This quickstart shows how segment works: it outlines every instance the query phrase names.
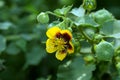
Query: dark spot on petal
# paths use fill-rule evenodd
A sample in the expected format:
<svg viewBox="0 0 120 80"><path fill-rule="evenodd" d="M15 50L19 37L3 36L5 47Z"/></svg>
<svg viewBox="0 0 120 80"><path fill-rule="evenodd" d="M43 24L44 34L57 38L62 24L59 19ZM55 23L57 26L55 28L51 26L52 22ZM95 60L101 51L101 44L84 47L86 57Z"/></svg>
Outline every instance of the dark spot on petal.
<svg viewBox="0 0 120 80"><path fill-rule="evenodd" d="M68 49L72 50L72 48L71 44L68 43L67 45Z"/></svg>
<svg viewBox="0 0 120 80"><path fill-rule="evenodd" d="M64 49L60 52L64 54L65 52L66 54L66 49Z"/></svg>
<svg viewBox="0 0 120 80"><path fill-rule="evenodd" d="M61 37L61 33L57 32L59 33L56 33L56 38L60 38Z"/></svg>
<svg viewBox="0 0 120 80"><path fill-rule="evenodd" d="M71 36L67 33L63 33L65 34L62 34L63 39L66 41L67 41L71 40Z"/></svg>

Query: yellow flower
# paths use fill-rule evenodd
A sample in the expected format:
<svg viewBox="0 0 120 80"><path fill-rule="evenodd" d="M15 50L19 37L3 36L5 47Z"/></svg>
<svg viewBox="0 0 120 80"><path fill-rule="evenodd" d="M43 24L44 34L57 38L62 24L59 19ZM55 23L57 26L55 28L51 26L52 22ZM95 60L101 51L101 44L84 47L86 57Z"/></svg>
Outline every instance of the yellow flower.
<svg viewBox="0 0 120 80"><path fill-rule="evenodd" d="M53 27L49 29L46 33L46 34L48 38L46 42L46 50L48 53L52 53L56 51L56 58L61 61L68 55L66 54L70 54L74 52L74 47L71 41L72 37L72 35L70 31L66 30L62 30L58 27Z"/></svg>

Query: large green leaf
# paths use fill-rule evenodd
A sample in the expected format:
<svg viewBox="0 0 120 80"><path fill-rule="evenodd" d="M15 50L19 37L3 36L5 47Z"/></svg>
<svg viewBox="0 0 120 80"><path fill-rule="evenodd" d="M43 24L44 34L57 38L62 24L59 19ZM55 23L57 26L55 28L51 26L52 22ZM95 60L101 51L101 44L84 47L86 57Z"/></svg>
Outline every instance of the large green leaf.
<svg viewBox="0 0 120 80"><path fill-rule="evenodd" d="M92 71L95 70L95 65L91 64L87 65L86 66L82 58L81 57L77 57L73 60L71 60L67 62L67 63L60 66L59 65L57 76L57 80L90 80L92 76Z"/></svg>
<svg viewBox="0 0 120 80"><path fill-rule="evenodd" d="M74 24L78 26L91 27L98 27L100 25L96 23L92 17L87 15L82 17L79 17L74 15L70 15L70 19L72 20Z"/></svg>
<svg viewBox="0 0 120 80"><path fill-rule="evenodd" d="M6 46L6 38L4 36L0 35L0 53L5 50Z"/></svg>
<svg viewBox="0 0 120 80"><path fill-rule="evenodd" d="M120 39L120 20L115 20L113 24L113 28L114 26L113 30L113 34L111 34L111 36L117 39Z"/></svg>
<svg viewBox="0 0 120 80"><path fill-rule="evenodd" d="M41 61L44 56L45 58L46 53L45 49L42 44L40 45L36 45L32 47L31 52L30 50L27 54L26 52L26 62L24 67L26 68L30 65L38 65L40 61Z"/></svg>
<svg viewBox="0 0 120 80"><path fill-rule="evenodd" d="M100 31L102 34L109 35L113 34L114 26L113 27L114 20L110 20L112 21L108 21L103 24L102 25L100 29Z"/></svg>
<svg viewBox="0 0 120 80"><path fill-rule="evenodd" d="M115 20L113 26L114 26L114 30L113 33L115 34L116 33L120 33L120 20Z"/></svg>
<svg viewBox="0 0 120 80"><path fill-rule="evenodd" d="M97 59L103 61L111 61L114 54L114 48L112 44L108 42L104 41L100 42L98 45L97 44L95 48L96 54Z"/></svg>

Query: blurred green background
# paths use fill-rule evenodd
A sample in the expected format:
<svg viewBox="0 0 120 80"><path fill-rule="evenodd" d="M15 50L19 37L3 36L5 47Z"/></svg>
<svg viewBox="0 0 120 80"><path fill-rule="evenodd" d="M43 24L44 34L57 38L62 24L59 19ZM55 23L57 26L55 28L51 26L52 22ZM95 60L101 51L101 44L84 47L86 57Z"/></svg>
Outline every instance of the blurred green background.
<svg viewBox="0 0 120 80"><path fill-rule="evenodd" d="M37 15L41 12L46 11L52 11L58 8L62 8L63 6L72 5L74 6L72 7L78 7L82 4L82 0L0 0L0 80L44 80L44 78L49 77L51 77L50 75L55 75L53 76L52 76L52 80L55 80L56 78L57 66L65 62L59 62L59 61L55 59L54 54L52 55L46 54L45 48L45 44L41 42L46 41L46 37L45 33L46 29L45 27L46 25L39 24L36 19ZM96 10L104 8L111 12L115 17L115 18L120 19L120 0L97 0L97 8ZM55 19L53 16L50 16L50 22Z"/></svg>

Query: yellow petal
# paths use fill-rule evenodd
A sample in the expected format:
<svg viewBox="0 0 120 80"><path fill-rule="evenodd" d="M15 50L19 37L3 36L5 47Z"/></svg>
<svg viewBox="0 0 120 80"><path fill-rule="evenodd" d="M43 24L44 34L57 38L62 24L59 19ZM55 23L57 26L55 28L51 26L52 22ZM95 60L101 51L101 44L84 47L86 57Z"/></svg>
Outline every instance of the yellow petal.
<svg viewBox="0 0 120 80"><path fill-rule="evenodd" d="M46 44L46 50L48 53L52 53L56 51L57 49L56 45L55 47L54 39L47 39Z"/></svg>
<svg viewBox="0 0 120 80"><path fill-rule="evenodd" d="M74 47L72 43L70 41L69 43L67 52L70 53L68 54L74 53Z"/></svg>
<svg viewBox="0 0 120 80"><path fill-rule="evenodd" d="M62 30L61 33L63 37L66 41L68 41L72 39L72 35L70 31L68 30Z"/></svg>
<svg viewBox="0 0 120 80"><path fill-rule="evenodd" d="M47 36L52 39L55 38L56 34L59 33L60 33L61 29L58 27L53 27L49 29L48 30L46 33Z"/></svg>
<svg viewBox="0 0 120 80"><path fill-rule="evenodd" d="M57 51L56 54L56 58L61 61L66 57L67 53L64 51Z"/></svg>

